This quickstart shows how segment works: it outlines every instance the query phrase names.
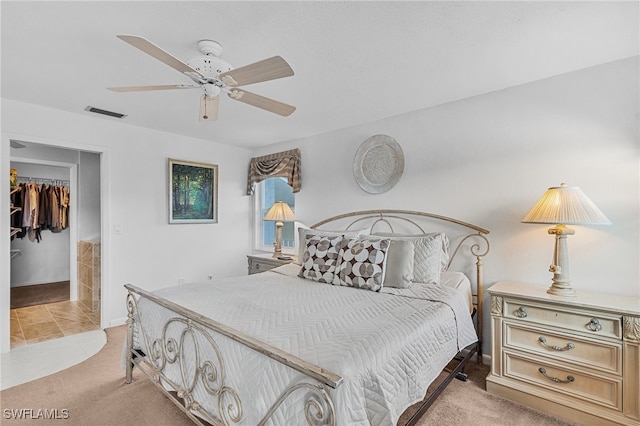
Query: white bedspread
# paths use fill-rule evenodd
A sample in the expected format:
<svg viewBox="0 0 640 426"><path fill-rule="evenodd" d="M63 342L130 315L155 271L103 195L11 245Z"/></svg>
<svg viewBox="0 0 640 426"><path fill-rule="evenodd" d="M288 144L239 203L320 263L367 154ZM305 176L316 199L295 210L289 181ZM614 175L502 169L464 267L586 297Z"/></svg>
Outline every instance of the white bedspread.
<svg viewBox="0 0 640 426"><path fill-rule="evenodd" d="M288 265L261 274L181 285L156 291L158 295L342 376L345 381L336 389L328 389L334 402L339 425L395 425L398 418L406 408L424 397L426 389L459 350L476 341L477 337L470 317L466 295L455 288L431 285L414 285L405 290L383 288L380 293L359 289L317 283L297 277L298 265ZM243 425L255 425L286 387L303 379L302 374L237 343L221 336L219 343L224 352L230 352L224 356L228 385L237 390L244 407ZM158 336L165 321L175 315L166 309L146 301L139 301L139 307L148 335ZM273 424L283 425L302 424L300 418L291 419L293 408L278 411ZM179 377L179 370L175 369L168 374ZM204 398L204 389L197 392Z"/></svg>

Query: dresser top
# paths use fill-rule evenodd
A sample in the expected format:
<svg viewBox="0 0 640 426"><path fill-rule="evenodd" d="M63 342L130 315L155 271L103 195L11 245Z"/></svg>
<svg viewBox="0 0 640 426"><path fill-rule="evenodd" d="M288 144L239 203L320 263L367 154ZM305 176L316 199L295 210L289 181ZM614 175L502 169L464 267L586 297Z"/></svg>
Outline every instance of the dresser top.
<svg viewBox="0 0 640 426"><path fill-rule="evenodd" d="M500 296L519 297L541 301L547 303L576 307L580 307L611 311L632 315L640 315L640 297L616 295L588 291L584 291L574 287L577 294L575 297L570 297L553 295L546 292L548 287L525 284L509 281L499 281L487 290L492 295Z"/></svg>
<svg viewBox="0 0 640 426"><path fill-rule="evenodd" d="M288 263L295 262L297 258L295 256L287 255L286 254L281 256L286 258L282 259L277 257L273 257L273 253L256 253L247 255L248 259L258 260L260 261L280 264L284 264Z"/></svg>

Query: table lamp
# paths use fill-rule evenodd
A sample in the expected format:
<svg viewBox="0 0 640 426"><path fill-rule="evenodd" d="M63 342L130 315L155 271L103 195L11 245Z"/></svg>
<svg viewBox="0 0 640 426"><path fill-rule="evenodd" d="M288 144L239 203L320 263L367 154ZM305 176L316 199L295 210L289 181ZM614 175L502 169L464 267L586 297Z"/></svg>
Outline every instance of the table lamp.
<svg viewBox="0 0 640 426"><path fill-rule="evenodd" d="M610 221L582 191L579 187L569 186L563 183L558 187L552 187L547 190L540 199L521 221L525 223L556 224L556 226L548 230L549 234L555 235L555 245L553 261L549 271L554 273L551 286L547 289L547 293L560 296L576 296L575 290L570 286L567 240L567 236L576 232L565 225L610 225Z"/></svg>
<svg viewBox="0 0 640 426"><path fill-rule="evenodd" d="M277 258L282 256L282 232L283 222L288 221L295 221L295 216L288 204L281 201L274 203L264 218L264 220L275 221L276 233L274 245L274 253L272 257Z"/></svg>

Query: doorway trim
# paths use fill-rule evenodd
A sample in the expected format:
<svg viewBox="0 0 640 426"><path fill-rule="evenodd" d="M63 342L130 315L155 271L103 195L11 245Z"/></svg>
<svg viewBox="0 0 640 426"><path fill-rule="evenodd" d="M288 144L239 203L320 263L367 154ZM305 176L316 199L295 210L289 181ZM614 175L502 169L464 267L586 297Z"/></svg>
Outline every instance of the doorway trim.
<svg viewBox="0 0 640 426"><path fill-rule="evenodd" d="M9 175L11 157L9 148L11 140L22 141L67 149L82 151L100 154L100 193L101 271L101 322L100 329L104 328L107 323L107 312L111 311L111 293L108 283L110 282L111 238L109 231L111 227L109 215L110 208L109 185L108 181L109 157L107 147L12 133L3 132L0 150L0 170L5 176ZM3 241L0 245L0 264L2 271L0 275L0 283L6 283L6 285L0 285L0 353L5 353L10 351L10 251L9 227L3 227L7 229L0 229L0 237ZM9 196L2 195L0 205L0 217L2 223L9 223ZM13 157L18 161L19 157Z"/></svg>

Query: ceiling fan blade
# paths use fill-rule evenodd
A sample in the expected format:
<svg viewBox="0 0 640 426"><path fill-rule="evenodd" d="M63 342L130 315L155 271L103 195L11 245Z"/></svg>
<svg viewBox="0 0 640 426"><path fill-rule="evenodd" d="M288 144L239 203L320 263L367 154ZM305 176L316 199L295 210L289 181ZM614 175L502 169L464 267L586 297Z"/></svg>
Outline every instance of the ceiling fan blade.
<svg viewBox="0 0 640 426"><path fill-rule="evenodd" d="M192 68L169 53L142 37L131 35L117 35L117 37L171 67L193 79L194 81L198 82L205 77L197 71Z"/></svg>
<svg viewBox="0 0 640 426"><path fill-rule="evenodd" d="M231 89L228 94L231 98L274 113L283 116L288 116L295 111L296 107L265 97L252 93L242 89Z"/></svg>
<svg viewBox="0 0 640 426"><path fill-rule="evenodd" d="M276 56L267 59L222 73L218 76L227 86L240 86L292 76L295 74L287 62L281 56Z"/></svg>
<svg viewBox="0 0 640 426"><path fill-rule="evenodd" d="M118 87L109 87L106 89L118 92L125 92L148 91L161 90L184 89L198 88L201 86L193 85L176 84L172 85L162 85L140 86Z"/></svg>
<svg viewBox="0 0 640 426"><path fill-rule="evenodd" d="M219 96L211 97L202 94L200 101L200 108L199 121L216 121L218 118Z"/></svg>

